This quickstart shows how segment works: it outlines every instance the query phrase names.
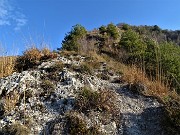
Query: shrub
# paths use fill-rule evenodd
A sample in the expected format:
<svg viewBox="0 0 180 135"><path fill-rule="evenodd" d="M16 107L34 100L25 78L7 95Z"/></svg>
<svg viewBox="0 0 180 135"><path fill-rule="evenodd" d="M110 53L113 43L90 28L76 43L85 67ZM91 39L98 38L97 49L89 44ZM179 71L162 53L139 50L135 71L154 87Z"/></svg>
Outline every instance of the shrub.
<svg viewBox="0 0 180 135"><path fill-rule="evenodd" d="M41 55L41 60L46 60L51 58L51 53L49 49L47 48L43 48L41 51L42 57Z"/></svg>
<svg viewBox="0 0 180 135"><path fill-rule="evenodd" d="M43 94L42 92L41 95L45 95L48 96L52 94L53 92L54 94L55 88L54 84L50 81L48 80L44 80L41 84L41 88L43 88L44 92L43 90Z"/></svg>
<svg viewBox="0 0 180 135"><path fill-rule="evenodd" d="M103 25L99 28L99 30L100 34L104 35L107 31L106 27Z"/></svg>
<svg viewBox="0 0 180 135"><path fill-rule="evenodd" d="M16 70L20 72L24 70L26 70L35 66L38 65L41 58L41 54L40 50L37 50L39 49L32 47L34 48L30 48L30 49L25 51L22 56L20 56L16 59L15 68Z"/></svg>
<svg viewBox="0 0 180 135"><path fill-rule="evenodd" d="M67 113L66 116L66 128L68 129L68 133L71 135L76 135L74 134L79 135L103 135L103 133L99 131L98 127L97 126L97 125L92 126L88 127L87 128L87 123L81 114L77 112L69 112L71 113Z"/></svg>
<svg viewBox="0 0 180 135"><path fill-rule="evenodd" d="M16 106L16 105L19 101L20 94L19 96L18 92L14 91L13 91L11 95L11 92L8 96L7 94L6 97L4 99L4 109L6 114L10 113Z"/></svg>
<svg viewBox="0 0 180 135"><path fill-rule="evenodd" d="M59 72L63 70L64 66L65 65L61 62L56 62L52 67L54 70Z"/></svg>
<svg viewBox="0 0 180 135"><path fill-rule="evenodd" d="M47 79L49 79L53 81L59 81L60 77L59 79L59 74L63 69L65 65L61 62L56 62L55 64L45 70L49 73L44 77Z"/></svg>
<svg viewBox="0 0 180 135"><path fill-rule="evenodd" d="M68 57L72 55L73 56L77 56L79 54L77 52L73 51L62 50L61 52L60 50L60 55L64 57Z"/></svg>
<svg viewBox="0 0 180 135"><path fill-rule="evenodd" d="M93 68L88 64L90 63L85 62L87 63L82 63L80 66L80 72L83 73L87 73L92 74L93 70Z"/></svg>
<svg viewBox="0 0 180 135"><path fill-rule="evenodd" d="M14 123L14 124L7 126L3 127L1 131L0 130L0 134L5 135L29 135L30 133L30 129L27 127L19 123Z"/></svg>
<svg viewBox="0 0 180 135"><path fill-rule="evenodd" d="M130 26L127 24L122 24L122 30L126 30L130 29Z"/></svg>
<svg viewBox="0 0 180 135"><path fill-rule="evenodd" d="M41 59L41 60L45 60L57 58L57 53L56 52L52 52L47 48L43 48L41 51L41 56L42 54Z"/></svg>
<svg viewBox="0 0 180 135"><path fill-rule="evenodd" d="M23 55L27 58L26 59L30 61L30 62L34 62L40 60L41 56L41 53L39 49L32 47L34 48L30 48L30 49L25 51Z"/></svg>
<svg viewBox="0 0 180 135"><path fill-rule="evenodd" d="M41 53L45 56L49 56L51 53L49 49L47 48L43 48L41 51Z"/></svg>
<svg viewBox="0 0 180 135"><path fill-rule="evenodd" d="M106 73L101 73L96 75L98 76L97 77L102 79L103 80L109 80L110 78L108 74Z"/></svg>
<svg viewBox="0 0 180 135"><path fill-rule="evenodd" d="M180 132L179 128L180 130L180 97L174 92L171 93L171 94L166 97L166 99L164 99L164 100L166 107L166 113L163 125L168 130L170 134L179 134Z"/></svg>
<svg viewBox="0 0 180 135"><path fill-rule="evenodd" d="M112 91L108 90L94 91L93 91L90 89L85 87L79 94L76 101L75 106L76 109L85 113L88 113L88 111L93 110L97 111L110 113L114 115L116 115L118 113L118 109L116 105L116 99L115 95Z"/></svg>
<svg viewBox="0 0 180 135"><path fill-rule="evenodd" d="M43 48L42 50L37 49L39 48L33 47L29 49L24 52L22 56L17 57L15 64L15 70L17 70L19 72L35 67L40 64L43 60L52 59L57 57L57 54L55 53L49 52L51 51L47 48Z"/></svg>
<svg viewBox="0 0 180 135"><path fill-rule="evenodd" d="M65 65L63 64L65 63L63 63L59 61L60 62L55 62L55 64L54 64L50 67L45 70L48 72L61 72L63 69Z"/></svg>
<svg viewBox="0 0 180 135"><path fill-rule="evenodd" d="M72 135L78 134L79 135L85 135L88 129L87 130L86 122L81 117L77 115L79 113L73 112L75 113L70 113L66 115L66 118L68 129L69 134Z"/></svg>

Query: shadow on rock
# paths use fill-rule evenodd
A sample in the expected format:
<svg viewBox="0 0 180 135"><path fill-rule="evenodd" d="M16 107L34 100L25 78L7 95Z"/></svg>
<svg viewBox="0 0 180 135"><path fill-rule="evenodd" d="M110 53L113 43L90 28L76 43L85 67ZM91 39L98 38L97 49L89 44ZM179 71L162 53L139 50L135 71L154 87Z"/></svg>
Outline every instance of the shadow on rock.
<svg viewBox="0 0 180 135"><path fill-rule="evenodd" d="M128 113L122 114L122 129L123 135L170 135L165 127L163 122L164 122L166 118L165 111L164 107L152 107L145 109L142 113L137 115L132 113Z"/></svg>

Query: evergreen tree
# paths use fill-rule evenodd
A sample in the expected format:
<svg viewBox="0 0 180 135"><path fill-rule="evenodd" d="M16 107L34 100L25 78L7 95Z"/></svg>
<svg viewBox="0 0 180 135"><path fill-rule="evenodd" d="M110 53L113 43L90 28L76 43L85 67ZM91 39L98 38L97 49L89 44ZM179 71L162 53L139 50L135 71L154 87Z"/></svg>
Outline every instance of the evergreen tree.
<svg viewBox="0 0 180 135"><path fill-rule="evenodd" d="M80 24L76 24L78 25L73 26L71 31L67 34L66 35L62 43L62 49L70 51L78 51L79 47L80 49L80 44L78 42L80 39L84 37L87 33L86 29L82 26Z"/></svg>
<svg viewBox="0 0 180 135"><path fill-rule="evenodd" d="M107 25L107 34L114 39L117 39L119 36L119 32L117 27L112 23L111 23Z"/></svg>

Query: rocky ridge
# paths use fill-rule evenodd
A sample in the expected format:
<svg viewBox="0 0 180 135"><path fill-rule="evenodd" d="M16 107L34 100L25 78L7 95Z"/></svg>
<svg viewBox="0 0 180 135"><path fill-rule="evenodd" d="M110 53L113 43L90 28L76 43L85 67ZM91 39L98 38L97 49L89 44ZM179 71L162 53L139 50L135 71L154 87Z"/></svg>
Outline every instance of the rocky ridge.
<svg viewBox="0 0 180 135"><path fill-rule="evenodd" d="M114 73L108 75L109 79L102 79L97 77L98 72L103 72L106 63L101 63L99 70L95 70L93 75L71 70L66 66L56 74L56 81L53 81L47 77L52 76L50 68L58 62L60 62L66 65L72 65L77 67L81 65L86 59L80 55L67 57L59 55L57 58L41 63L36 69L32 70L24 71L20 73L14 73L7 77L0 79L0 105L3 107L0 107L0 128L17 123L27 125L30 131L29 134L35 135L48 134L68 134L64 129L66 120L65 119L65 114L74 109L74 105L77 95L85 86L90 88L95 91L108 89L116 95L115 103L119 111L115 120L110 118L104 122L100 120L101 113L92 111L87 117L84 113L76 114L87 122L87 126L91 125L95 122L98 126L100 131L106 134L112 135L153 135L157 134L161 135L165 134L165 130L163 129L161 119L163 112L163 105L154 98L145 96L132 92L125 83L115 83L114 79L121 76ZM8 99L12 99L18 94L17 99L18 99L16 104L10 108L7 104ZM41 86L45 82L49 84L45 89ZM46 88L47 92L44 92Z"/></svg>

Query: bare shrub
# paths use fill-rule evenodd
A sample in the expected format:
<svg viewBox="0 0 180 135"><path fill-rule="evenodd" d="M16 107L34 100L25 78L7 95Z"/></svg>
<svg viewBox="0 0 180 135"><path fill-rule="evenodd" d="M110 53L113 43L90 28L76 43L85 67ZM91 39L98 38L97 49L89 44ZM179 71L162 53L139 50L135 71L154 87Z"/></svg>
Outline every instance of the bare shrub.
<svg viewBox="0 0 180 135"><path fill-rule="evenodd" d="M20 95L19 95L17 91L13 91L13 92L6 96L4 100L4 109L6 114L7 114L13 110L16 106L17 102L18 103Z"/></svg>

